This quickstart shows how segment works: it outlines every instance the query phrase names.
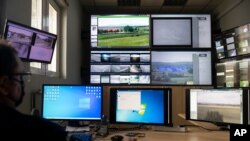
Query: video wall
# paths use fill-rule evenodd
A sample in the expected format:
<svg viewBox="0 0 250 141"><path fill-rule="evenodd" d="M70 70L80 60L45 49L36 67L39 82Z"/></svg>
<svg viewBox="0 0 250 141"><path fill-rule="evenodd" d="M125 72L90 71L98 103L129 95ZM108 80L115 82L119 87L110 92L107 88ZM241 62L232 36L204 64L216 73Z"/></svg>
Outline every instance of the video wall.
<svg viewBox="0 0 250 141"><path fill-rule="evenodd" d="M161 84L168 85L212 85L212 68L211 31L211 20L209 14L197 14L169 15L146 14L142 15L91 15L90 38L90 64L89 62L90 77L89 84L126 84L124 85L137 84L149 85L153 84L157 85Z"/></svg>
<svg viewBox="0 0 250 141"><path fill-rule="evenodd" d="M249 45L250 39L250 24L245 24L247 25L240 26L236 28L223 32L222 33L215 36L214 39L214 46L216 50L217 58L217 59L221 60L222 59L232 58L234 57L246 55L250 53L250 49Z"/></svg>
<svg viewBox="0 0 250 141"><path fill-rule="evenodd" d="M250 76L249 69L249 64L250 60L248 59L242 59L244 60L235 61L231 61L224 63L220 63L216 64L216 74L217 78L216 79L217 83L217 87L249 87Z"/></svg>

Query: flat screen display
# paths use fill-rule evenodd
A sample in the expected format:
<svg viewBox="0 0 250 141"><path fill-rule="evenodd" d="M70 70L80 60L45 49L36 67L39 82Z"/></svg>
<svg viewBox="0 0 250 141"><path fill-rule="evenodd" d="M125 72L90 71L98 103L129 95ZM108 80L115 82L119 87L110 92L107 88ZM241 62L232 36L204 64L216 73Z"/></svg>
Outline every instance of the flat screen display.
<svg viewBox="0 0 250 141"><path fill-rule="evenodd" d="M171 105L171 90L169 89L158 89L154 88L150 89L142 88L125 88L123 89L111 89L110 114L110 122L113 123L123 123L146 124L160 124L162 125L171 123L171 109L170 111Z"/></svg>
<svg viewBox="0 0 250 141"><path fill-rule="evenodd" d="M57 39L57 35L56 35L37 29L18 23L13 21L7 20L6 22L4 34L4 38L11 43L18 53L18 56L25 61L33 61L47 63L51 63L55 46L56 41Z"/></svg>
<svg viewBox="0 0 250 141"><path fill-rule="evenodd" d="M120 51L91 51L90 76L90 83L93 84L101 84L99 83L108 84L150 84L150 52L148 51L127 51L124 50Z"/></svg>
<svg viewBox="0 0 250 141"><path fill-rule="evenodd" d="M152 39L153 45L168 46L192 46L192 31L191 26L192 28L192 23L191 18L178 18L180 19L174 18L167 18L163 19L153 19L153 31L152 36L153 34L153 41Z"/></svg>
<svg viewBox="0 0 250 141"><path fill-rule="evenodd" d="M211 16L208 14L152 14L151 16L153 23L156 22L160 22L157 24L161 26L154 26L153 24L153 39L152 43L153 47L158 47L160 46L169 45L169 43L170 42L171 43L170 45L174 45L174 44L178 45L183 45L185 42L186 46L186 47L191 47L188 45L190 45L194 48L211 48L211 20ZM191 18L191 33L192 33L191 37L186 36L191 34L190 33L190 28L187 20L185 20L181 22L180 21L175 24L171 24L172 29L171 29L167 26L163 26L169 24L168 21L172 18L181 18L179 19L186 18ZM181 43L175 41L181 40L177 37L173 36L174 35L179 35L182 29L184 31L182 32L184 35L180 35L182 38L185 34L186 39L182 39L181 42L182 44ZM174 40L167 42L162 40L162 38L168 38L168 36L172 36L173 39ZM165 30L170 30L172 34L164 34L160 32ZM187 44L187 42L191 40L192 44ZM162 21L158 19L163 19ZM177 21L172 21L175 22Z"/></svg>
<svg viewBox="0 0 250 141"><path fill-rule="evenodd" d="M243 90L241 89L191 89L186 92L188 92L187 97L187 110L185 111L189 112L186 114L188 119L198 120L211 122L220 123L242 124L245 123L243 106L243 95L245 95Z"/></svg>
<svg viewBox="0 0 250 141"><path fill-rule="evenodd" d="M148 15L91 15L91 47L94 48L148 48L150 45L150 20L149 22L150 16Z"/></svg>
<svg viewBox="0 0 250 141"><path fill-rule="evenodd" d="M49 84L47 85L43 85L42 106L42 114L44 118L49 119L72 120L99 120L101 119L102 111L102 87L100 86L95 86L73 85L67 85Z"/></svg>
<svg viewBox="0 0 250 141"><path fill-rule="evenodd" d="M152 51L151 54L151 84L182 85L212 85L212 72L211 51Z"/></svg>

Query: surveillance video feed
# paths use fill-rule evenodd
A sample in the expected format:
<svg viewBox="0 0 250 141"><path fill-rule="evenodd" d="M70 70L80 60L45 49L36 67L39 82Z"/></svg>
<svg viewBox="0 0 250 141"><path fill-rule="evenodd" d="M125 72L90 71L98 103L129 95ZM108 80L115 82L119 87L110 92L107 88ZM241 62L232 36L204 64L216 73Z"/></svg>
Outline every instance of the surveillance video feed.
<svg viewBox="0 0 250 141"><path fill-rule="evenodd" d="M110 80L109 75L102 75L101 78L101 83L110 83Z"/></svg>
<svg viewBox="0 0 250 141"><path fill-rule="evenodd" d="M101 62L101 54L91 54L91 62Z"/></svg>
<svg viewBox="0 0 250 141"><path fill-rule="evenodd" d="M224 123L231 123L242 124L243 120L242 119L242 111L243 113L242 100L243 90L240 90L228 89L226 90L191 90L191 96L190 94L191 103L190 101L191 114L190 112L191 119L195 119L209 121Z"/></svg>
<svg viewBox="0 0 250 141"><path fill-rule="evenodd" d="M130 84L138 84L139 82L139 75L130 75Z"/></svg>
<svg viewBox="0 0 250 141"><path fill-rule="evenodd" d="M99 84L100 82L100 75L91 75L90 78L90 82L94 84Z"/></svg>
<svg viewBox="0 0 250 141"><path fill-rule="evenodd" d="M111 66L109 65L91 65L91 72L111 72Z"/></svg>
<svg viewBox="0 0 250 141"><path fill-rule="evenodd" d="M123 83L128 84L130 81L130 76L128 75L121 75L120 78L120 83Z"/></svg>
<svg viewBox="0 0 250 141"><path fill-rule="evenodd" d="M150 65L140 65L141 71L146 73L149 72L150 72Z"/></svg>
<svg viewBox="0 0 250 141"><path fill-rule="evenodd" d="M30 54L29 58L32 59L39 60L43 60L50 61L52 58L53 50L55 50L51 47L53 47L53 42L54 44L55 37L53 38L54 37L50 37L47 35L45 36L41 34L36 34L35 43L35 44L31 47Z"/></svg>
<svg viewBox="0 0 250 141"><path fill-rule="evenodd" d="M150 62L150 55L148 54L140 54L140 62Z"/></svg>
<svg viewBox="0 0 250 141"><path fill-rule="evenodd" d="M150 72L151 67L150 58L150 51L131 51L123 50L117 51L113 50L111 51L105 50L101 50L103 51L91 51L90 73L92 75L109 76L109 82L107 78L103 80L101 76L99 83L104 83L103 81L108 84L131 84L129 83L138 84L150 84L150 77L151 70ZM91 81L89 82L93 82L97 83L97 81Z"/></svg>
<svg viewBox="0 0 250 141"><path fill-rule="evenodd" d="M101 54L101 62L110 62L110 54Z"/></svg>
<svg viewBox="0 0 250 141"><path fill-rule="evenodd" d="M120 75L110 75L110 83L113 84L119 84L120 82Z"/></svg>
<svg viewBox="0 0 250 141"><path fill-rule="evenodd" d="M8 40L13 46L18 53L18 56L21 58L27 58L28 56L29 49L31 46L31 44L33 33L21 28L20 26L20 28L13 26L9 26L9 27L6 40Z"/></svg>
<svg viewBox="0 0 250 141"><path fill-rule="evenodd" d="M139 78L139 83L142 84L150 84L150 75L140 75Z"/></svg>
<svg viewBox="0 0 250 141"><path fill-rule="evenodd" d="M138 73L142 71L141 70L140 65L131 65L130 68L130 72L134 73Z"/></svg>
<svg viewBox="0 0 250 141"><path fill-rule="evenodd" d="M111 54L110 57L110 61L113 62L120 62L120 54Z"/></svg>
<svg viewBox="0 0 250 141"><path fill-rule="evenodd" d="M120 62L130 62L130 54L120 54Z"/></svg>
<svg viewBox="0 0 250 141"><path fill-rule="evenodd" d="M211 59L211 52L209 51L198 51L194 52L190 51L182 52L184 51L170 51L162 52L152 51L152 70L152 74L151 78L152 84L163 84L184 85L211 85L212 83L212 79L211 81L212 76ZM184 57L179 57L182 56Z"/></svg>
<svg viewBox="0 0 250 141"><path fill-rule="evenodd" d="M131 54L131 56L130 61L133 62L140 62L140 55L138 54Z"/></svg>

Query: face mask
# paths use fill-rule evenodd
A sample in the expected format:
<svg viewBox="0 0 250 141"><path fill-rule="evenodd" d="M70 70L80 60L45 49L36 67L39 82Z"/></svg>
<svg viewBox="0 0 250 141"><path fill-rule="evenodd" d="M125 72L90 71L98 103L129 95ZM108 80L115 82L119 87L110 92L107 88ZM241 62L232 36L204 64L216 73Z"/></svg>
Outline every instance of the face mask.
<svg viewBox="0 0 250 141"><path fill-rule="evenodd" d="M23 99L24 95L25 97L24 84L21 84L21 95L19 99L19 100L16 101L15 104L16 107L20 105L22 103ZM23 83L22 81L21 83Z"/></svg>

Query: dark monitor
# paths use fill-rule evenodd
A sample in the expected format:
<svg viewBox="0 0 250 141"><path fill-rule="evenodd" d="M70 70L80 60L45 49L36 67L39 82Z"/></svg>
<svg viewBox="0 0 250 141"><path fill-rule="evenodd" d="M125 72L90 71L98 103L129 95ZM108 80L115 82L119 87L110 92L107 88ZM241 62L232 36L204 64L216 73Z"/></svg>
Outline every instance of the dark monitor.
<svg viewBox="0 0 250 141"><path fill-rule="evenodd" d="M110 90L110 122L113 123L121 123L126 124L128 123L135 124L170 125L172 124L172 120L171 116L172 116L171 104L172 100L171 95L171 89L167 88L115 88Z"/></svg>
<svg viewBox="0 0 250 141"><path fill-rule="evenodd" d="M168 51L152 51L151 54L151 84L157 84L178 85L212 85L212 64L211 51L177 51L172 50Z"/></svg>
<svg viewBox="0 0 250 141"><path fill-rule="evenodd" d="M91 25L90 29L91 33L91 47L94 48L148 48L150 45L150 15L126 15L122 14L124 15L91 15Z"/></svg>
<svg viewBox="0 0 250 141"><path fill-rule="evenodd" d="M102 86L98 86L76 85L70 85L50 84L44 84L43 86L42 105L42 116L47 119L68 120L99 120L101 119L102 111L102 97L103 93L102 90Z"/></svg>
<svg viewBox="0 0 250 141"><path fill-rule="evenodd" d="M195 120L211 122L218 124L246 124L247 122L247 94L245 94L248 92L242 89L188 89L186 92L186 119L191 120Z"/></svg>
<svg viewBox="0 0 250 141"><path fill-rule="evenodd" d="M4 32L4 38L11 43L18 53L18 55L22 60L27 61L33 61L47 63L51 63L56 41L57 39L57 35L34 28L13 21L7 20L6 21Z"/></svg>

